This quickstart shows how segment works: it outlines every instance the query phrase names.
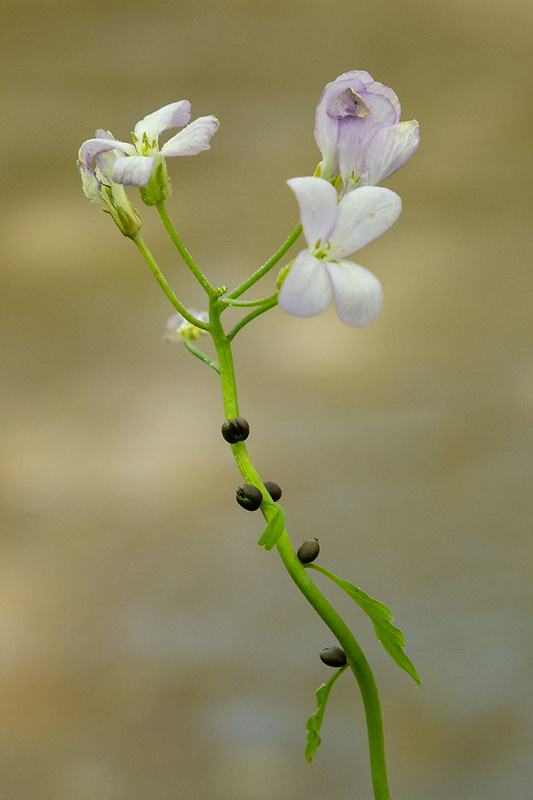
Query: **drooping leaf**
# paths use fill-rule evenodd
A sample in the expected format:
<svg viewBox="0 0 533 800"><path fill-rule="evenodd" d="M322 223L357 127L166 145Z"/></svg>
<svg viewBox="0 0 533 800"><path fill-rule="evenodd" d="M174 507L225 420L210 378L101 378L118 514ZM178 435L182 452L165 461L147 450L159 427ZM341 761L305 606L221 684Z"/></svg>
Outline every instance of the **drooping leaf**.
<svg viewBox="0 0 533 800"><path fill-rule="evenodd" d="M274 547L284 531L285 523L285 514L281 506L277 506L277 510L266 526L260 538L257 543L260 546L264 546L266 551L270 550Z"/></svg>
<svg viewBox="0 0 533 800"><path fill-rule="evenodd" d="M389 608L379 601L371 597L355 585L338 577L323 567L311 563L307 567L319 571L338 585L353 599L370 618L373 624L376 636L386 651L401 669L406 671L419 686L420 680L415 667L404 651L405 641L402 631L392 624L393 615Z"/></svg>
<svg viewBox="0 0 533 800"><path fill-rule="evenodd" d="M307 742L305 752L305 757L308 762L311 762L316 751L321 743L321 739L319 733L322 723L326 705L332 687L334 683L340 675L346 669L346 665L337 670L326 684L322 684L315 693L318 706L317 711L308 718L306 726L307 734Z"/></svg>

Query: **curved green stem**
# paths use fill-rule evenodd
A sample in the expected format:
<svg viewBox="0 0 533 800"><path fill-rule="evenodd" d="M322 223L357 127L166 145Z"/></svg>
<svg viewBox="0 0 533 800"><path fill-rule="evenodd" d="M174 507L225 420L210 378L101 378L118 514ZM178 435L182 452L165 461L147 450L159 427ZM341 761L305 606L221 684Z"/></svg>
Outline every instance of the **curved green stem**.
<svg viewBox="0 0 533 800"><path fill-rule="evenodd" d="M262 277L278 262L294 243L302 232L302 225L299 223L287 239L274 255L245 281L238 286L231 292L227 296L228 299L234 299L238 297L254 284Z"/></svg>
<svg viewBox="0 0 533 800"><path fill-rule="evenodd" d="M291 578L343 647L350 667L358 683L363 701L367 726L373 787L375 800L390 800L386 769L383 730L380 703L377 688L369 665L360 647L346 624L316 586L297 557L286 530L276 544L280 557ZM219 360L225 414L228 419L239 415L235 376L229 335L225 334L220 321L221 307L217 300L213 300L210 307L211 332ZM231 445L234 458L245 481L255 485L268 497L265 487L249 456L244 441ZM276 512L276 505L264 500L261 510L267 522Z"/></svg>
<svg viewBox="0 0 533 800"><path fill-rule="evenodd" d="M230 343L239 331L252 320L277 305L277 292L269 302L255 309L243 318L227 333L227 338Z"/></svg>
<svg viewBox="0 0 533 800"><path fill-rule="evenodd" d="M183 259L193 274L209 296L213 294L213 288L207 278L203 273L194 260L181 240L174 227L169 217L163 202L156 204L156 207L164 226Z"/></svg>
<svg viewBox="0 0 533 800"><path fill-rule="evenodd" d="M265 305L277 299L278 291L267 297L256 300L240 300L230 299L226 297L221 297L220 300L221 305L235 307L253 307Z"/></svg>
<svg viewBox="0 0 533 800"><path fill-rule="evenodd" d="M194 345L188 340L184 338L184 343L187 349L196 357L205 363L210 367L216 372L220 375L220 368L217 362L215 361L202 351Z"/></svg>
<svg viewBox="0 0 533 800"><path fill-rule="evenodd" d="M147 246L141 236L138 233L130 237L140 251L167 297L177 311L179 311L186 320L195 326L204 330L209 331L211 326L207 323L193 316L183 305L178 299L168 284L163 274L159 268L152 254Z"/></svg>

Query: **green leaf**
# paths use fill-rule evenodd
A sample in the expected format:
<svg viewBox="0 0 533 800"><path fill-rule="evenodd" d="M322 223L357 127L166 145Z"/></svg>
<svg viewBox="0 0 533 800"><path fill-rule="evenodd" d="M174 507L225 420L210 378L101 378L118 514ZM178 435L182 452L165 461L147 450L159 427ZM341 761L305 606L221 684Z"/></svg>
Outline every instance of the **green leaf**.
<svg viewBox="0 0 533 800"><path fill-rule="evenodd" d="M311 762L316 751L321 743L321 739L319 733L322 723L326 705L332 687L334 683L340 675L347 667L347 665L337 670L327 683L321 685L315 693L318 706L317 711L308 718L306 726L307 734L307 742L305 752L305 757L308 762Z"/></svg>
<svg viewBox="0 0 533 800"><path fill-rule="evenodd" d="M266 551L270 550L274 547L284 531L285 523L285 515L281 506L276 506L277 509L275 513L269 521L257 543L260 546L264 546Z"/></svg>
<svg viewBox="0 0 533 800"><path fill-rule="evenodd" d="M324 568L310 563L307 567L321 572L343 589L361 608L370 618L374 626L375 634L386 651L401 669L406 671L419 686L421 681L415 667L404 651L405 641L402 631L396 627L391 622L394 618L389 608L379 601L371 597L353 584L336 576Z"/></svg>

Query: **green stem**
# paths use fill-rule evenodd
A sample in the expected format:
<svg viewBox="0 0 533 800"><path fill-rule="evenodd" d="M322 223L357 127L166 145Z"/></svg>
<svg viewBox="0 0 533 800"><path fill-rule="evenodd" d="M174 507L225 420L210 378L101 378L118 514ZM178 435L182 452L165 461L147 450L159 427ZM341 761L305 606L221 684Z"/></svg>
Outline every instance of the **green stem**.
<svg viewBox="0 0 533 800"><path fill-rule="evenodd" d="M302 225L298 224L291 234L283 244L273 256L246 280L238 286L231 292L227 296L228 299L234 299L238 297L254 284L270 270L283 256L287 252L297 239L302 231Z"/></svg>
<svg viewBox="0 0 533 800"><path fill-rule="evenodd" d="M375 800L390 800L387 778L381 710L377 687L369 665L360 647L346 624L316 586L297 557L286 530L276 544L280 557L291 578L343 647L350 667L359 685L364 705L368 734L371 768ZM213 300L210 305L211 332L219 359L221 381L226 418L233 418L239 415L235 376L229 335L225 334L220 319L222 309L218 301ZM268 497L263 483L249 456L244 441L231 445L233 454L244 480L257 486ZM267 522L276 512L276 505L264 500L261 510Z"/></svg>
<svg viewBox="0 0 533 800"><path fill-rule="evenodd" d="M269 302L255 309L243 318L231 329L227 335L228 342L231 342L237 333L252 320L274 307L277 303L277 292Z"/></svg>
<svg viewBox="0 0 533 800"><path fill-rule="evenodd" d="M188 350L195 356L205 363L220 375L220 368L217 362L216 362L206 354L202 351L197 348L188 340L184 338L184 343Z"/></svg>
<svg viewBox="0 0 533 800"><path fill-rule="evenodd" d="M159 268L152 254L147 246L141 236L138 233L130 237L142 254L165 294L177 311L179 311L186 320L197 327L207 331L211 330L209 324L193 316L183 305L178 299L168 284L163 274Z"/></svg>
<svg viewBox="0 0 533 800"><path fill-rule="evenodd" d="M169 217L163 202L156 204L156 207L164 226L183 259L193 274L209 296L213 295L213 288L207 278L203 273L194 260L181 240L174 227Z"/></svg>
<svg viewBox="0 0 533 800"><path fill-rule="evenodd" d="M237 300L229 299L225 297L220 297L220 303L225 306L238 307L252 307L265 305L271 303L271 301L277 299L278 292L276 291L275 293L267 297L256 300Z"/></svg>

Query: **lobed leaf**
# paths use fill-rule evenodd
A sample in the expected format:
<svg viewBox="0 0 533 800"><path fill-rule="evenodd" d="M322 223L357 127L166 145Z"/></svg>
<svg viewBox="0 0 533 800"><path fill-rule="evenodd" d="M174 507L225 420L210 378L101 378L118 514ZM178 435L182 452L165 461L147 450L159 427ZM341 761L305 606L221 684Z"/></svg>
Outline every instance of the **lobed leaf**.
<svg viewBox="0 0 533 800"><path fill-rule="evenodd" d="M308 718L306 726L307 734L307 742L305 752L305 757L308 762L311 762L316 751L321 743L321 739L319 733L322 723L326 705L332 687L334 683L340 675L347 667L347 665L337 670L326 684L322 684L315 693L318 706L317 711Z"/></svg>
<svg viewBox="0 0 533 800"><path fill-rule="evenodd" d="M376 636L386 651L399 667L406 671L419 686L420 680L415 667L404 651L405 639L402 631L392 624L393 616L389 608L379 601L371 597L355 585L338 577L324 568L314 564L305 565L320 572L337 584L354 600L369 617L373 624Z"/></svg>

